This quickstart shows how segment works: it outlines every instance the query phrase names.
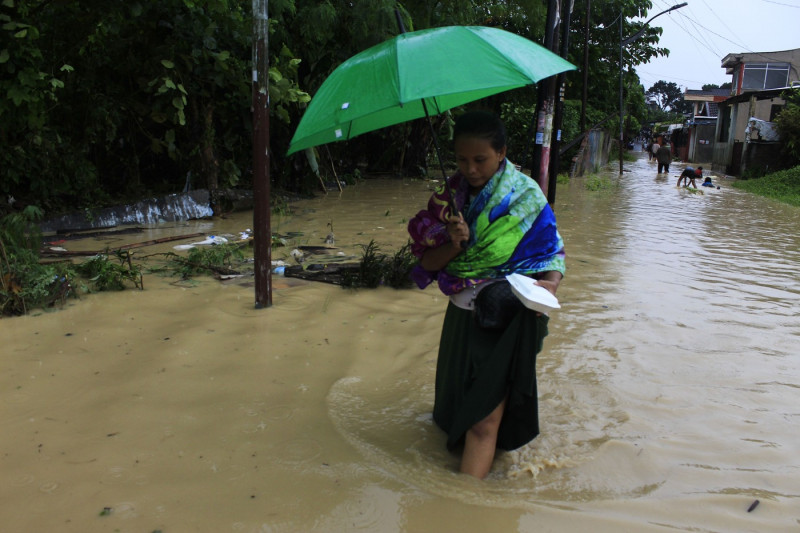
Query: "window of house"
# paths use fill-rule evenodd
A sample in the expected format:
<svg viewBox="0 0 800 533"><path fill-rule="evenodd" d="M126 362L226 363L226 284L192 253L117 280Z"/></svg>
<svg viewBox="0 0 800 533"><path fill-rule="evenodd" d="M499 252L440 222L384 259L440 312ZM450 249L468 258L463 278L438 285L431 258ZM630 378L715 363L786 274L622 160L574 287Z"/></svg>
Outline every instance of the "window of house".
<svg viewBox="0 0 800 533"><path fill-rule="evenodd" d="M789 65L785 63L749 63L744 65L744 72L742 80L742 89L759 90L786 87L788 83Z"/></svg>

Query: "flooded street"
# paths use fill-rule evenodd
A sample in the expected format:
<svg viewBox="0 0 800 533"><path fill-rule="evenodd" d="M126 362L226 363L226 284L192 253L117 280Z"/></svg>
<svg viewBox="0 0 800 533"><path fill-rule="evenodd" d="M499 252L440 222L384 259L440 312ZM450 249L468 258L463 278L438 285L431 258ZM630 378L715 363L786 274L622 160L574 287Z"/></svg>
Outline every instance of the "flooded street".
<svg viewBox="0 0 800 533"><path fill-rule="evenodd" d="M541 435L520 450L501 454L484 483L457 473L458 457L446 452L444 435L431 418L436 351L447 299L433 286L425 290L345 290L337 286L275 276L272 308L255 311L252 280L224 284L207 277L182 287L155 275L145 275L145 291L94 294L72 301L62 310L0 320L0 523L5 531L236 532L346 532L735 531L782 532L800 529L800 371L798 302L800 297L800 210L732 189L729 180L713 174L716 186L694 194L674 186L683 164L658 177L655 163L637 156L620 179L613 169L605 176L619 187L591 191L582 177L558 186L555 211L567 250L567 274L559 290L560 310L551 313L550 334L538 359ZM332 222L338 252L351 257L372 239L387 253L407 242L406 223L428 201L430 184L419 180L376 180L291 205L293 214L272 217L272 231L300 235L292 245L322 245ZM139 242L172 234L235 234L252 226L252 212L222 220L185 222L132 237ZM102 250L108 242L76 242L65 247ZM289 247L273 249L273 259L289 260ZM172 251L173 242L136 252Z"/></svg>

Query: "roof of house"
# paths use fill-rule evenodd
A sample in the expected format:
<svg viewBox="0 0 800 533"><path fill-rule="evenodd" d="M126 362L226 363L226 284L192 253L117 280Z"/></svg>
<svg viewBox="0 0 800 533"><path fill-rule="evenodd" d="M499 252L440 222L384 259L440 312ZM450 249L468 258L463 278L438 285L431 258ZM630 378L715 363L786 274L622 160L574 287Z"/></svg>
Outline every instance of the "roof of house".
<svg viewBox="0 0 800 533"><path fill-rule="evenodd" d="M721 67L726 69L726 74L732 74L736 66L742 63L762 63L779 62L794 63L800 55L800 48L781 51L766 52L732 53L722 58Z"/></svg>
<svg viewBox="0 0 800 533"><path fill-rule="evenodd" d="M757 100L762 100L775 98L779 98L785 90L784 88L779 88L777 89L770 89L759 91L747 91L735 96L732 96L725 101L725 104L730 104L748 101L751 97Z"/></svg>
<svg viewBox="0 0 800 533"><path fill-rule="evenodd" d="M691 101L704 101L715 102L724 100L730 96L731 96L731 89L729 88L722 89L716 88L717 89L703 90L696 90L686 89L684 95L684 100Z"/></svg>

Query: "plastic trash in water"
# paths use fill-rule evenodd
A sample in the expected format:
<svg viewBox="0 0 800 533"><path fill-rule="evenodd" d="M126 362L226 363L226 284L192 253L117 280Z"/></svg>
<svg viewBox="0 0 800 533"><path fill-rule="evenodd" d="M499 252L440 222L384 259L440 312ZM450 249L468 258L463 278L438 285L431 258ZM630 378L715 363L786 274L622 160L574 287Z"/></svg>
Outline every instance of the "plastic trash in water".
<svg viewBox="0 0 800 533"><path fill-rule="evenodd" d="M229 241L224 237L211 235L202 241L186 244L182 244L172 247L177 250L185 250L193 248L199 245L215 245L224 244Z"/></svg>
<svg viewBox="0 0 800 533"><path fill-rule="evenodd" d="M285 274L285 266L279 266L273 269L273 273L277 275L282 276Z"/></svg>
<svg viewBox="0 0 800 533"><path fill-rule="evenodd" d="M214 245L227 243L229 241L225 237L210 235L205 240L193 243L191 244L198 245Z"/></svg>

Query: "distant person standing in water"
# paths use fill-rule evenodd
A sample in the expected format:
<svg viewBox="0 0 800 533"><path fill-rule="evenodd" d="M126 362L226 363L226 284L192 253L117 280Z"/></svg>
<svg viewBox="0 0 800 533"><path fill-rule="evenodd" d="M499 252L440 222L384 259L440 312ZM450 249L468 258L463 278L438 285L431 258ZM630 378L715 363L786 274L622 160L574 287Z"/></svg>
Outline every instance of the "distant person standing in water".
<svg viewBox="0 0 800 533"><path fill-rule="evenodd" d="M510 309L509 320L501 325L481 324L474 307L497 289L507 289L506 274L518 273L535 279L537 284L555 294L565 270L563 241L557 230L555 216L538 184L520 171L506 158L506 137L504 125L494 113L468 112L457 118L454 128L454 149L458 170L430 199L426 209L419 212L409 223L412 251L420 260L411 276L421 289L436 280L440 289L449 299L439 344L435 382L433 421L448 434L447 447L451 450L462 449L460 471L481 479L490 472L497 449L513 450L526 444L539 434L538 405L535 369L537 355L547 334L548 317L522 306L515 297L492 296L501 310Z"/></svg>
<svg viewBox="0 0 800 533"><path fill-rule="evenodd" d="M649 160L652 160L655 156L657 152L660 147L656 140L654 138L648 146L648 152Z"/></svg>
<svg viewBox="0 0 800 533"><path fill-rule="evenodd" d="M664 173L669 173L669 168L672 158L671 147L667 141L662 141L658 149L656 154L656 158L658 163L658 174L662 174L662 169Z"/></svg>

